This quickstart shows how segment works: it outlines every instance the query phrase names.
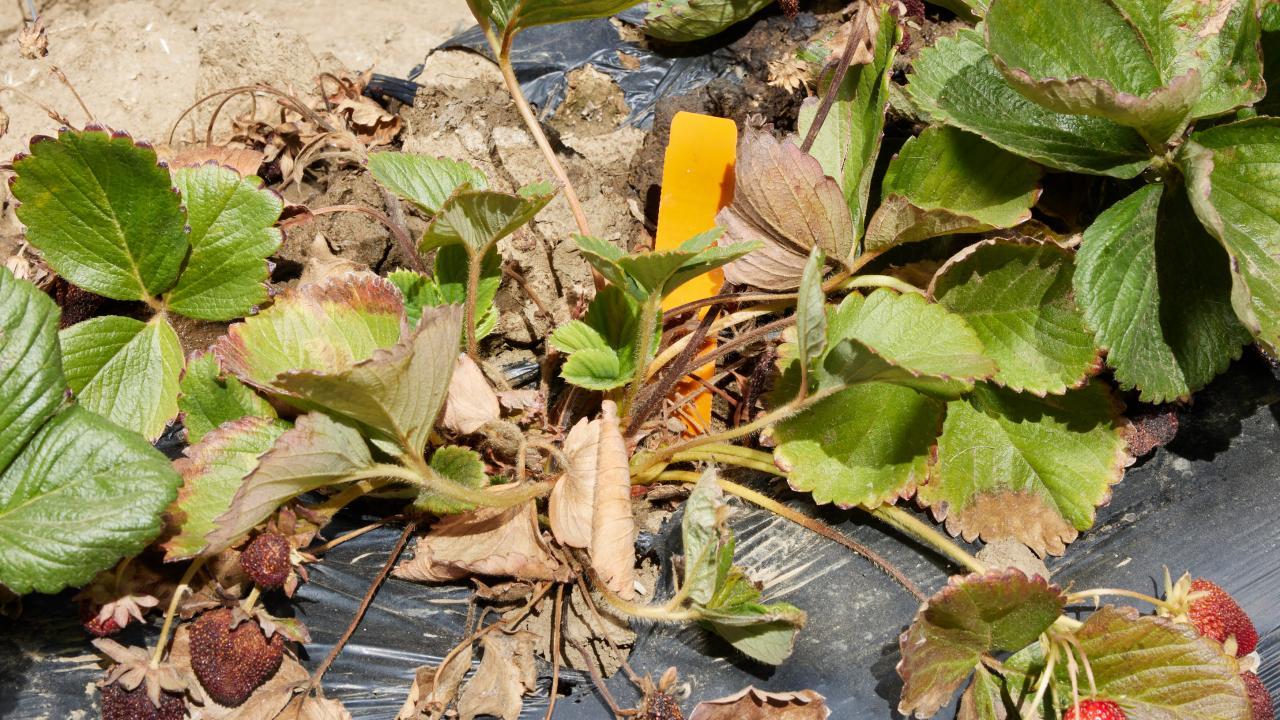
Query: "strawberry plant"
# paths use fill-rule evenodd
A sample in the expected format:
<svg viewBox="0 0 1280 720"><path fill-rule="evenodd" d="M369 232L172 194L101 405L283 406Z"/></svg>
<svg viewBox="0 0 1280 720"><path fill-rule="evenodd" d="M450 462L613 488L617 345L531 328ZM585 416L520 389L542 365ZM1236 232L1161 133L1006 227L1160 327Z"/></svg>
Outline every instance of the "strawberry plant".
<svg viewBox="0 0 1280 720"><path fill-rule="evenodd" d="M959 698L959 718L1244 720L1268 716L1270 701L1257 675L1259 631L1227 591L1205 578L1166 579L1162 598L1122 588L1079 588L981 561L961 543L1017 543L1041 557L1066 553L1136 458L1124 401L1187 402L1253 343L1270 353L1280 344L1280 278L1275 241L1279 125L1270 116L1262 49L1273 47L1280 16L1256 0L953 0L945 5L968 25L917 54L903 88L892 79L903 43L900 2L856 2L840 48L808 47L818 93L801 107L795 137L753 120L741 133L731 195L711 228L661 249L600 238L513 73L511 47L525 28L612 15L635 1L471 1L515 105L556 180L508 188L460 160L391 151L350 153L394 205L403 201L422 222L420 236L377 210L404 246L410 266L382 274L335 265L268 292L269 259L280 245L283 201L259 180L214 163L168 169L144 143L95 127L37 139L14 164L13 190L29 242L64 281L132 308L58 330L58 308L31 284L0 272L0 581L18 595L83 585L84 624L113 665L102 682L103 717L325 717L341 708L321 692L322 679L385 578L435 583L483 577L482 602L499 608L510 591L519 605L468 633L438 665L420 670L402 717L515 716L534 687L532 615L540 615L555 679L571 648L596 681L603 665L565 636L565 609L611 644L607 620L693 624L722 639L749 663L783 664L812 612L769 597L737 554L730 495L840 542L879 565L923 603L899 639L900 713L925 719ZM509 240L562 198L579 228L573 246L593 274L594 293L536 344L544 371L537 390L514 389L494 361ZM346 506L366 496L397 502L402 534L344 636L311 674L298 659L306 628L263 607L264 593L291 597L322 550L312 540ZM863 514L937 554L958 574L931 597L870 550L749 484L750 475L770 475L819 504ZM659 488L683 500L671 590L665 594L637 556L637 500ZM651 2L648 31L662 40L701 39L760 10L766 2ZM172 316L230 324L211 346L184 359ZM107 638L163 603L164 619L154 648L127 647ZM681 413L702 392L676 393L691 375L719 397L712 427L692 428ZM645 713L679 713L673 674L642 682ZM150 445L177 418L185 429L184 454L170 465ZM728 282L720 293L675 306L674 292L717 272ZM1097 206L1062 212L1063 185L1097 191ZM886 127L909 116L911 135L889 144ZM722 704L780 700L751 690ZM1103 599L1145 603L1148 614Z"/></svg>

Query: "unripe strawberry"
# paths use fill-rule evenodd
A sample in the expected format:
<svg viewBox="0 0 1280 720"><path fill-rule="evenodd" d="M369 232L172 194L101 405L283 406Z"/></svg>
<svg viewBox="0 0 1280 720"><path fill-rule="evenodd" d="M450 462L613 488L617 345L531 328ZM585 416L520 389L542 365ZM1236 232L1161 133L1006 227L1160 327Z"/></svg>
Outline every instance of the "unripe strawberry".
<svg viewBox="0 0 1280 720"><path fill-rule="evenodd" d="M281 587L288 578L292 568L291 559L292 547L286 538L278 534L266 533L256 537L245 549L240 557L240 565L247 575L262 589L271 590Z"/></svg>
<svg viewBox="0 0 1280 720"><path fill-rule="evenodd" d="M1127 720L1127 716L1121 707L1113 701L1102 699L1087 699L1069 709L1062 720Z"/></svg>

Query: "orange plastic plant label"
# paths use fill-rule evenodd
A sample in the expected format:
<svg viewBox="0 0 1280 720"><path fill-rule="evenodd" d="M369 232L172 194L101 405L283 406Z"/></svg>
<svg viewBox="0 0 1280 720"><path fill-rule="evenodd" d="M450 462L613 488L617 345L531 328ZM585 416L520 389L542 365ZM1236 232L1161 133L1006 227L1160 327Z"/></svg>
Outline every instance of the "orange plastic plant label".
<svg viewBox="0 0 1280 720"><path fill-rule="evenodd" d="M674 118L665 158L655 250L671 250L692 237L715 227L717 212L731 202L734 192L737 128L733 120L680 111ZM711 423L712 397L697 380L687 378L676 387L675 396L682 397L701 391L697 398L686 406L680 415L691 433L703 432ZM723 284L723 274L718 269L684 284L664 300L664 310L718 294ZM705 380L714 376L714 364L699 369L697 375ZM707 348L714 347L714 341L708 341Z"/></svg>

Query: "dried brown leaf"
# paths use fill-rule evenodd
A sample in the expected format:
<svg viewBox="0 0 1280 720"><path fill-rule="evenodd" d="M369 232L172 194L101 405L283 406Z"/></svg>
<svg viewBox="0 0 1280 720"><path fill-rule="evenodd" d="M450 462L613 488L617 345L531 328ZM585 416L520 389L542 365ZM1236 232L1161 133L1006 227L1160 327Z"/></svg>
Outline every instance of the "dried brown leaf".
<svg viewBox="0 0 1280 720"><path fill-rule="evenodd" d="M606 399L602 404L599 433L599 448L590 551L592 567L600 576L608 588L624 599L629 600L635 598L635 552L634 547L636 528L632 509L628 451L619 424L616 404Z"/></svg>
<svg viewBox="0 0 1280 720"><path fill-rule="evenodd" d="M748 131L740 143L736 171L736 188L733 203L718 214L717 221L727 229L719 242L723 245L762 240L763 247L726 266L724 270L726 282L748 285L768 290L787 290L797 288L811 247L822 248L830 262L844 264L853 254L855 234L852 217L842 191L836 180L825 175L819 161L789 141L778 141L766 132Z"/></svg>
<svg viewBox="0 0 1280 720"><path fill-rule="evenodd" d="M439 582L455 580L470 575L508 576L530 580L551 580L563 577L563 569L551 555L545 541L538 530L535 504L530 501L510 508L486 508L445 518L417 541L414 558L400 564L394 572L395 577L420 582Z"/></svg>
<svg viewBox="0 0 1280 720"><path fill-rule="evenodd" d="M591 547L592 527L600 443L600 420L589 421L583 417L567 434L562 448L570 465L567 471L557 482L550 495L548 513L550 526L557 541L566 546L587 549Z"/></svg>
<svg viewBox="0 0 1280 720"><path fill-rule="evenodd" d="M483 657L475 674L465 687L459 700L458 709L461 720L472 720L481 715L492 715L505 720L517 720L523 707L523 695L536 687L536 669L533 656L533 647L537 636L527 632L518 632L511 635L500 633L489 633L482 638Z"/></svg>
<svg viewBox="0 0 1280 720"><path fill-rule="evenodd" d="M473 653L472 645L468 644L466 648L459 652L442 668L434 666L423 666L416 671L415 678L405 703L397 716L397 720L436 720L441 717L457 696L458 689L471 664Z"/></svg>
<svg viewBox="0 0 1280 720"><path fill-rule="evenodd" d="M1011 538L1034 549L1056 555L1064 553L1067 545L1075 540L1079 533L1057 510L1046 505L1043 497L1035 492L1006 491L978 494L969 506L959 511L952 509L945 517L946 528L954 535L961 535L968 541L980 538Z"/></svg>
<svg viewBox="0 0 1280 720"><path fill-rule="evenodd" d="M499 397L477 363L463 352L458 358L448 389L442 421L444 427L454 432L465 434L475 433L486 423L499 419L501 411Z"/></svg>
<svg viewBox="0 0 1280 720"><path fill-rule="evenodd" d="M232 169L244 177L256 175L265 158L262 152L254 149L221 145L196 145L174 152L157 152L172 168L195 167L211 162Z"/></svg>
<svg viewBox="0 0 1280 720"><path fill-rule="evenodd" d="M825 720L831 715L823 696L811 690L803 690L795 692L773 693L762 691L751 685L739 692L724 698L701 702L690 715L689 720Z"/></svg>
<svg viewBox="0 0 1280 720"><path fill-rule="evenodd" d="M351 720L352 717L340 701L312 695L298 695L292 699L274 720Z"/></svg>
<svg viewBox="0 0 1280 720"><path fill-rule="evenodd" d="M366 265L342 258L333 253L326 238L321 234L317 233L307 253L307 259L304 265L301 278L298 284L301 286L320 282L352 272L367 272L370 268Z"/></svg>
<svg viewBox="0 0 1280 720"><path fill-rule="evenodd" d="M37 16L34 21L25 23L18 40L20 54L23 58L31 60L42 58L48 55L48 39L43 18Z"/></svg>

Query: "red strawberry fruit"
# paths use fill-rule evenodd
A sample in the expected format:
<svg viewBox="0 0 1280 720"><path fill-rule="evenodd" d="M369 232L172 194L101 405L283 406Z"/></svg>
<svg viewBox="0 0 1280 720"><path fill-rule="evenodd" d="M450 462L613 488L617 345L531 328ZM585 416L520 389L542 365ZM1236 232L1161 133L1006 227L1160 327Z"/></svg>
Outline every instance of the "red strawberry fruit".
<svg viewBox="0 0 1280 720"><path fill-rule="evenodd" d="M186 706L181 696L168 692L161 692L159 707L153 704L147 694L145 685L140 685L132 690L128 690L120 685L112 683L101 687L102 720L182 720L186 715Z"/></svg>
<svg viewBox="0 0 1280 720"><path fill-rule="evenodd" d="M1242 676L1252 709L1252 715L1251 720L1276 720L1271 696L1267 689L1257 675L1251 672L1244 672Z"/></svg>
<svg viewBox="0 0 1280 720"><path fill-rule="evenodd" d="M201 685L212 700L225 707L237 707L245 702L254 691L273 676L283 661L283 635L277 632L268 640L258 624L250 620L241 621L233 627L234 619L232 609L221 609L203 613L189 628L191 664Z"/></svg>
<svg viewBox="0 0 1280 720"><path fill-rule="evenodd" d="M82 602L80 606L80 617L82 625L86 631L95 637L101 638L112 636L120 632L121 628L112 616L102 617L98 609L89 603Z"/></svg>
<svg viewBox="0 0 1280 720"><path fill-rule="evenodd" d="M1080 702L1068 710L1062 720L1127 720L1127 715L1119 705L1112 700L1089 699Z"/></svg>
<svg viewBox="0 0 1280 720"><path fill-rule="evenodd" d="M1258 633L1251 620L1231 596L1213 582L1203 579L1195 579L1190 586L1191 592L1201 596L1191 601L1186 613L1192 625L1203 635L1211 638L1229 647L1233 637L1236 651L1232 653L1238 657L1248 655L1256 649L1259 638Z"/></svg>

